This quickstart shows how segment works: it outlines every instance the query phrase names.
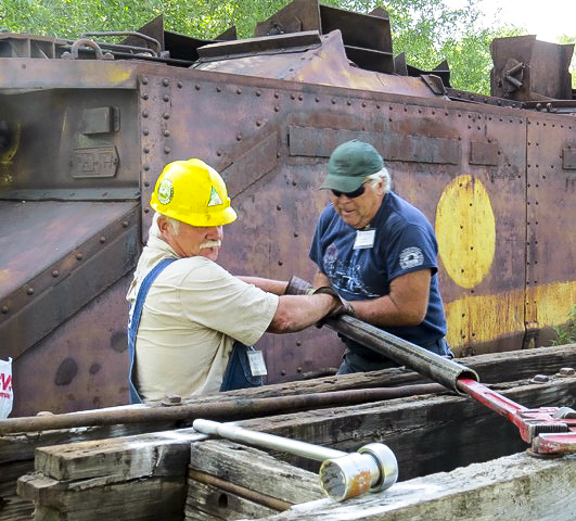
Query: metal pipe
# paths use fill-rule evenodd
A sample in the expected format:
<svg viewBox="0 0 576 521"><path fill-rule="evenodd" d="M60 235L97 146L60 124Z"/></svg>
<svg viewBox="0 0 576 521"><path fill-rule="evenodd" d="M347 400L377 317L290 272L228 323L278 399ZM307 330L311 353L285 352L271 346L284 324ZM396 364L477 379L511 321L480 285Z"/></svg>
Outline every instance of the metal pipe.
<svg viewBox="0 0 576 521"><path fill-rule="evenodd" d="M431 393L445 392L446 388L438 384L417 384L397 387L349 390L265 398L249 398L245 396L223 396L217 403L191 403L167 407L160 405L136 405L63 414L4 419L0 421L0 435L18 433L92 426L153 422L185 421L197 418L224 419L231 420L283 413L322 407L350 405Z"/></svg>
<svg viewBox="0 0 576 521"><path fill-rule="evenodd" d="M318 461L342 457L348 454L345 452L292 439L261 432L245 429L237 425L229 423L220 423L213 421L202 419L197 419L193 422L192 427L199 432L206 434L214 435L236 441L275 450L280 450L288 453Z"/></svg>
<svg viewBox="0 0 576 521"><path fill-rule="evenodd" d="M333 329L371 349L429 378L433 381L441 384L461 395L467 395L458 387L457 382L460 377L465 377L479 382L479 377L475 371L384 331L351 316L343 315L337 318L327 319L326 324Z"/></svg>

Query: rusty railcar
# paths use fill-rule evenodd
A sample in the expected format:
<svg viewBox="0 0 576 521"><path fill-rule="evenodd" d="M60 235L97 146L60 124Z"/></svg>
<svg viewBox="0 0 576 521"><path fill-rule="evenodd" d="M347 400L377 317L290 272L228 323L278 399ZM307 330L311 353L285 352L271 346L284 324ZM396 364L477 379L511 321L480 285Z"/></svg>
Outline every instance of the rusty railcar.
<svg viewBox="0 0 576 521"><path fill-rule="evenodd" d="M449 341L459 356L547 345L576 300L574 209L576 205L576 109L568 68L574 46L545 44L530 37L494 43L493 97L453 90L445 64L432 71L418 71L393 54L389 20L383 9L366 16L297 0L257 27L254 39L236 40L231 30L214 40L200 40L165 31L160 17L120 44L104 44L99 35L85 35L75 42L20 34L0 33L0 316L1 356L14 358L15 416L46 410L61 412L127 403L126 290L151 220L149 200L156 179L167 161L199 156L223 173L240 219L228 227L220 261L230 272L285 279L293 274L310 279L315 271L307 256L315 221L328 198L318 190L330 152L342 141L357 137L375 144L391 168L395 190L424 211L436 229L440 246L440 279L449 321ZM302 333L263 338L271 383L329 371L339 363L343 345L332 331L313 329Z"/></svg>

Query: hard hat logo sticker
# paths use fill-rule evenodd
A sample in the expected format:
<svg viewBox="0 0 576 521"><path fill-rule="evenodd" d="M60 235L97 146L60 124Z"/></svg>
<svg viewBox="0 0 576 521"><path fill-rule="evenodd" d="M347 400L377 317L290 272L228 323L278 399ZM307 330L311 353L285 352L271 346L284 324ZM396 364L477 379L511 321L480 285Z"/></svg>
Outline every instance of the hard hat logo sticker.
<svg viewBox="0 0 576 521"><path fill-rule="evenodd" d="M174 189L172 181L169 179L164 179L159 185L157 193L159 202L164 205L168 204L172 200L174 193Z"/></svg>
<svg viewBox="0 0 576 521"><path fill-rule="evenodd" d="M220 197L220 196L214 187L212 187L211 190L210 197L207 205L208 207L222 205L223 203Z"/></svg>

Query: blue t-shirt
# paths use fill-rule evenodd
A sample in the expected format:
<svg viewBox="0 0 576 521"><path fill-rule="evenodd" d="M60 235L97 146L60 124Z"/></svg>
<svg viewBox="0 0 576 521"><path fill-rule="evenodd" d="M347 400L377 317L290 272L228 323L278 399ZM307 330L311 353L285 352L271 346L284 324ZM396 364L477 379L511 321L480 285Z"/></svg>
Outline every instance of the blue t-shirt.
<svg viewBox="0 0 576 521"><path fill-rule="evenodd" d="M319 268L330 280L335 290L344 298L351 301L377 298L389 294L391 281L398 276L417 270L430 269L432 273L430 285L428 308L423 322L419 326L403 327L387 327L381 329L410 342L425 347L446 335L447 327L443 305L438 285L437 266L438 247L433 228L422 212L394 193L388 191L381 206L368 227L375 230L374 242L372 248L354 249L357 231L342 220L331 204L324 209L318 222L309 255ZM360 355L379 359L379 355L349 339L345 339L347 346Z"/></svg>

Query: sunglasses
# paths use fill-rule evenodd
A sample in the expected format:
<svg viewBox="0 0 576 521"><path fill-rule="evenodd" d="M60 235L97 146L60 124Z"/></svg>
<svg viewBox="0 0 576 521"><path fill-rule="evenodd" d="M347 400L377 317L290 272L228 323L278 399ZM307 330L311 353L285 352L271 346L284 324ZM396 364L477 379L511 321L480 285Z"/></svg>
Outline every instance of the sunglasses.
<svg viewBox="0 0 576 521"><path fill-rule="evenodd" d="M355 190L351 192L342 192L337 190L331 189L332 192L335 197L339 197L343 195L350 199L353 199L358 197L364 194L365 192L365 186L363 183L360 187Z"/></svg>

